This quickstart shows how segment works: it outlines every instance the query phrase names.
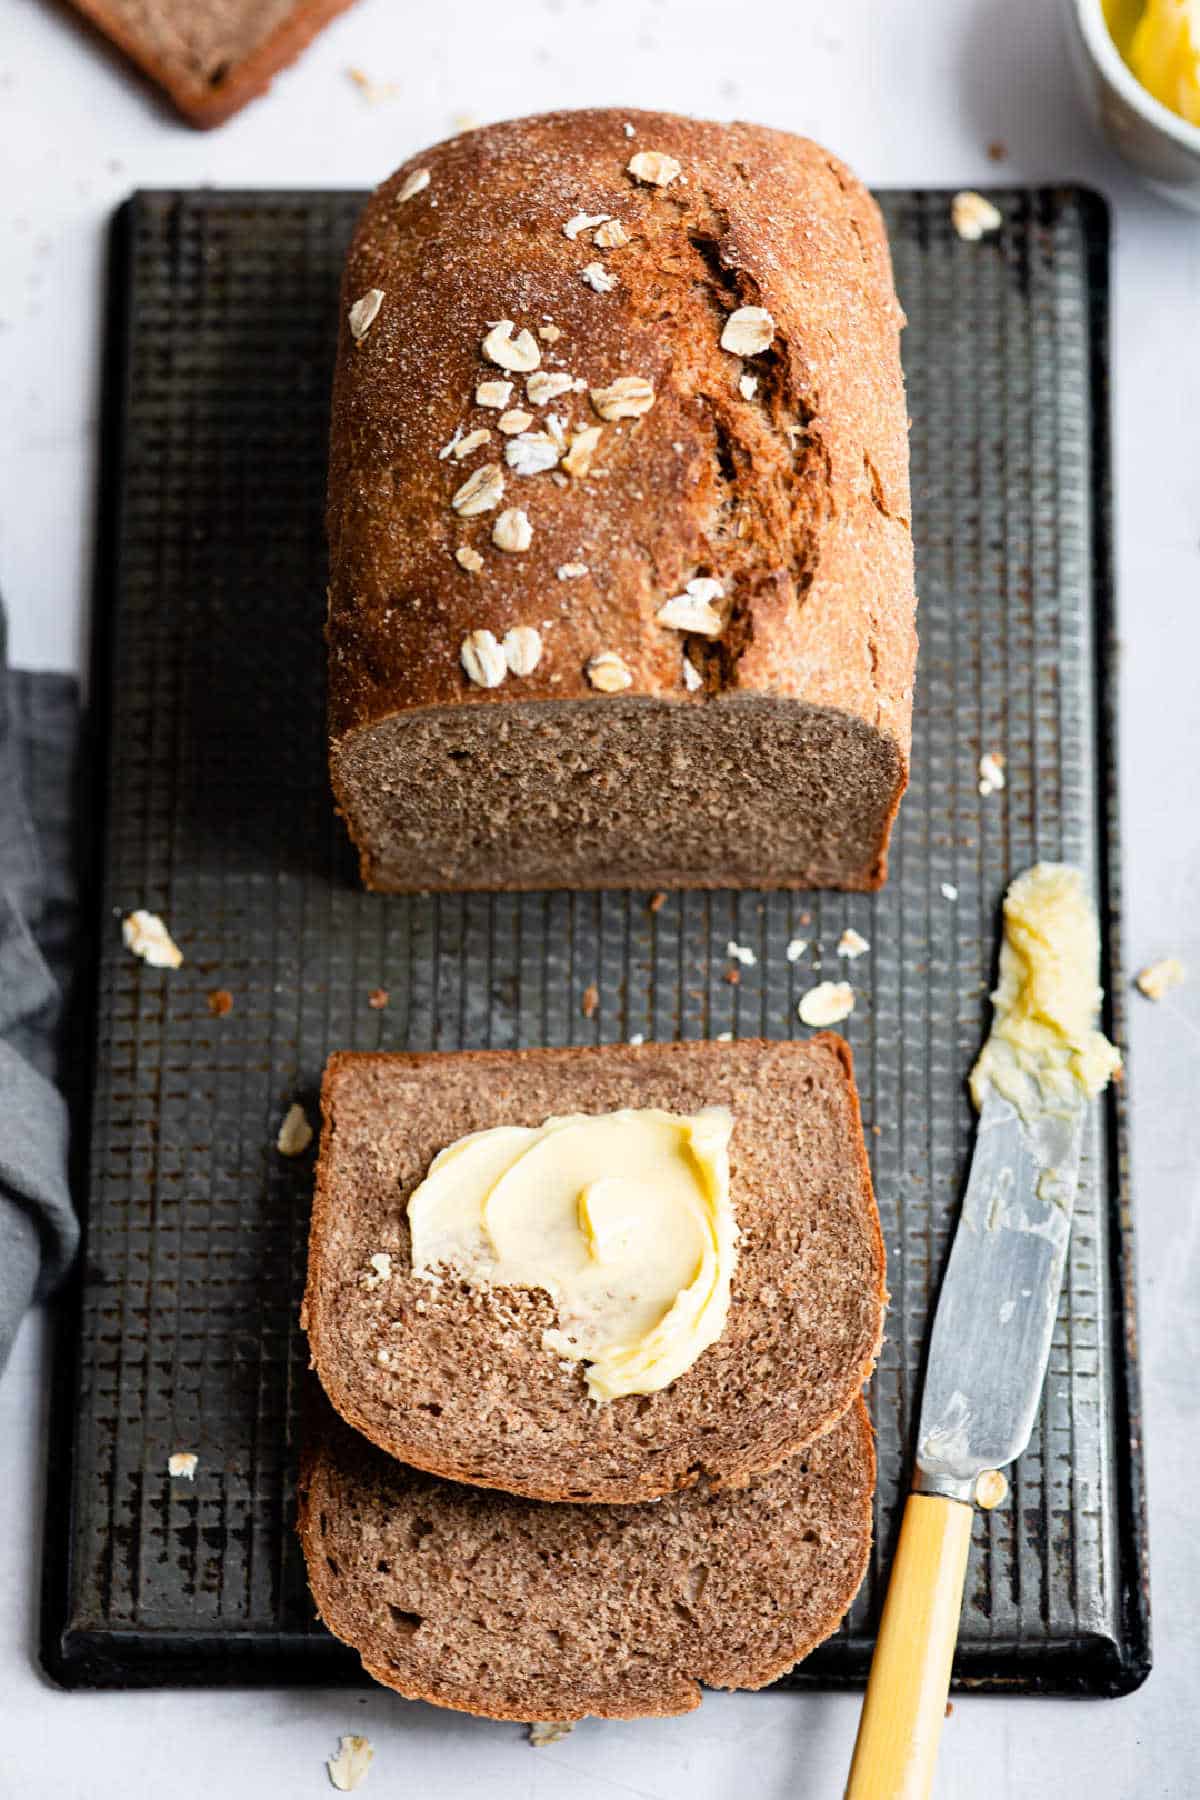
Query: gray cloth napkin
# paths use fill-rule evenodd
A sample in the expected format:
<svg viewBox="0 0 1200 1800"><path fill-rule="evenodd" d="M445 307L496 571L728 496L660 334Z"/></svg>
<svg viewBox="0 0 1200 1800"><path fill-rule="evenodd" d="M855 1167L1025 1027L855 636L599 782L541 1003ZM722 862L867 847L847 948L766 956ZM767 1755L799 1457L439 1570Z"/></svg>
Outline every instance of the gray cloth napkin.
<svg viewBox="0 0 1200 1800"><path fill-rule="evenodd" d="M32 1300L46 1296L63 1277L75 1253L80 1235L68 1182L68 1105L62 1089L70 1067L64 994L74 956L77 919L75 808L79 714L76 683L62 676L10 672L7 667L5 621L0 608L0 1371L7 1360L20 1319Z"/></svg>

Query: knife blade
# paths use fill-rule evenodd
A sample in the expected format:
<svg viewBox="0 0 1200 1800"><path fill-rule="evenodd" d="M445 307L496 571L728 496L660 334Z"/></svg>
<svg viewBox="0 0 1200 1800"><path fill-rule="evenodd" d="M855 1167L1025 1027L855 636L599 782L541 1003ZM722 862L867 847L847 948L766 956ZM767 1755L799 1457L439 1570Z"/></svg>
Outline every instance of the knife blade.
<svg viewBox="0 0 1200 1800"><path fill-rule="evenodd" d="M970 1500L978 1474L1011 1463L1026 1447L1040 1401L1065 1266L1086 1114L1085 1102L1040 1115L1031 1128L1008 1099L989 1085L980 1117L968 1183L933 1322L916 1446L916 1490Z"/></svg>

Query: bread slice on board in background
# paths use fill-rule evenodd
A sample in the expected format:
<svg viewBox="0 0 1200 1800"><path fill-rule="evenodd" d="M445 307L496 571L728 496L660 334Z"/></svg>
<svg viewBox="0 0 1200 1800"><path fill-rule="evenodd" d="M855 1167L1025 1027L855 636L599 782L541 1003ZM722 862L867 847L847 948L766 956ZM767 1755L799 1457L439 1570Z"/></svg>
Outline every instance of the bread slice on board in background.
<svg viewBox="0 0 1200 1800"><path fill-rule="evenodd" d="M218 125L267 89L276 73L297 57L315 35L354 0L69 0L69 4L160 88L189 123L202 129Z"/></svg>
<svg viewBox="0 0 1200 1800"><path fill-rule="evenodd" d="M876 204L845 166L818 145L784 132L624 110L552 114L472 131L414 157L369 200L349 251L341 299L328 500L331 776L368 885L382 890L786 886L874 889L885 879L889 830L907 780L916 638L901 323L884 229Z"/></svg>
<svg viewBox="0 0 1200 1800"><path fill-rule="evenodd" d="M551 1500L627 1502L654 1498L704 1478L731 1484L776 1466L842 1418L870 1374L883 1332L885 1263L848 1048L840 1037L824 1033L803 1042L702 1042L500 1052L333 1055L327 1067L304 1313L313 1365L342 1417L399 1460L456 1480ZM544 1290L511 1288L482 1293L447 1278L436 1287L413 1276L406 1203L439 1151L469 1133L497 1125L540 1125L551 1116L650 1107L688 1115L713 1105L731 1109L730 1194L741 1238L726 1323L720 1337L666 1389L597 1403L588 1397L582 1363L563 1363L541 1340L556 1316ZM388 1280L373 1280L371 1258L384 1251L391 1260Z"/></svg>
<svg viewBox="0 0 1200 1800"><path fill-rule="evenodd" d="M783 1674L835 1629L858 1589L869 1557L875 1457L866 1409L859 1398L835 1428L799 1456L743 1488L713 1492L703 1485L644 1507L559 1506L466 1488L402 1467L356 1435L321 1404L306 1443L301 1472L298 1525L314 1598L328 1628L358 1651L369 1675L409 1697L496 1718L572 1720L589 1715L622 1718L687 1712L700 1704L699 1685L758 1688Z"/></svg>

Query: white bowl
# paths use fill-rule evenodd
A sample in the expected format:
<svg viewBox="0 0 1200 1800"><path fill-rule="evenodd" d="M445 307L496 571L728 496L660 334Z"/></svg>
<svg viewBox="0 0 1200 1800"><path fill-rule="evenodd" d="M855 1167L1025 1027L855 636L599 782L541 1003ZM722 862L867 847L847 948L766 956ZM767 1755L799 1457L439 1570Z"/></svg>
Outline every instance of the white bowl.
<svg viewBox="0 0 1200 1800"><path fill-rule="evenodd" d="M1074 61L1092 117L1118 152L1163 196L1190 209L1200 212L1200 128L1174 114L1143 87L1120 55L1104 17L1101 0L1066 0L1067 23Z"/></svg>

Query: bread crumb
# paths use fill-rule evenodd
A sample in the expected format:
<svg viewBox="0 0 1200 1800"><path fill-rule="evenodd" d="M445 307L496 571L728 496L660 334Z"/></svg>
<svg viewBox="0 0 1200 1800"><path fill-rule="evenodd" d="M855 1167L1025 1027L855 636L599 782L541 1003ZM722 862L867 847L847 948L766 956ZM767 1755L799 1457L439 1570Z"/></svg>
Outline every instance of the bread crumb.
<svg viewBox="0 0 1200 1800"><path fill-rule="evenodd" d="M983 1472L977 1477L974 1497L975 1503L985 1510L992 1510L1001 1504L1008 1494L1008 1481L1001 1470L989 1470Z"/></svg>
<svg viewBox="0 0 1200 1800"><path fill-rule="evenodd" d="M798 922L801 926L806 927L810 925L812 921L812 916L810 912L804 911L799 914Z"/></svg>
<svg viewBox="0 0 1200 1800"><path fill-rule="evenodd" d="M837 1023L848 1017L853 1010L855 1002L854 992L848 983L824 981L808 991L798 1003L798 1014L802 1022L812 1027L823 1027Z"/></svg>
<svg viewBox="0 0 1200 1800"><path fill-rule="evenodd" d="M946 1719L950 1718L954 1711L954 1703L947 1699L944 1716Z"/></svg>
<svg viewBox="0 0 1200 1800"><path fill-rule="evenodd" d="M1006 160L1008 155L1008 146L1001 140L992 140L987 147L987 154L990 161L995 162L1002 162Z"/></svg>
<svg viewBox="0 0 1200 1800"><path fill-rule="evenodd" d="M1136 977L1136 986L1145 997L1156 1002L1162 1000L1169 991L1186 980L1186 969L1180 960L1174 957L1167 957L1143 968Z"/></svg>
<svg viewBox="0 0 1200 1800"><path fill-rule="evenodd" d="M581 999L581 1012L585 1019L590 1020L595 1014L599 1005L599 993L597 985L592 982L584 989Z"/></svg>
<svg viewBox="0 0 1200 1800"><path fill-rule="evenodd" d="M641 1047L645 1042L645 1038L644 1034L639 1032L631 1035L628 1041L629 1047Z"/></svg>
<svg viewBox="0 0 1200 1800"><path fill-rule="evenodd" d="M798 961L808 948L808 939L794 938L789 941L786 951L787 960L791 963Z"/></svg>
<svg viewBox="0 0 1200 1800"><path fill-rule="evenodd" d="M169 1456L167 1465L169 1477L193 1481L199 1459L197 1453L186 1451L177 1451Z"/></svg>
<svg viewBox="0 0 1200 1800"><path fill-rule="evenodd" d="M723 978L729 985L736 986L740 984L741 976L740 968L734 967L725 971Z"/></svg>
<svg viewBox="0 0 1200 1800"><path fill-rule="evenodd" d="M374 104L397 97L401 90L399 84L394 82L377 82L359 67L351 66L346 69L347 78L359 89L367 103ZM402 192L399 197L403 199L409 197ZM429 178L425 171L426 184Z"/></svg>
<svg viewBox="0 0 1200 1800"><path fill-rule="evenodd" d="M958 888L953 884L946 882L942 882L940 891L943 897L947 900L952 902L957 901L959 894Z"/></svg>
<svg viewBox="0 0 1200 1800"><path fill-rule="evenodd" d="M996 791L1004 789L1006 785L1004 769L1005 761L1003 754L996 752L986 752L980 758L978 766L978 792L985 797Z"/></svg>
<svg viewBox="0 0 1200 1800"><path fill-rule="evenodd" d="M837 946L837 955L853 960L868 952L870 948L869 941L852 928L848 926L842 933Z"/></svg>
<svg viewBox="0 0 1200 1800"><path fill-rule="evenodd" d="M955 195L951 204L951 219L955 232L964 241L979 241L983 236L1000 228L1003 223L1003 216L993 203L980 194L972 190L964 190Z"/></svg>
<svg viewBox="0 0 1200 1800"><path fill-rule="evenodd" d="M731 1030L726 1030L717 1034L716 1041L724 1043L733 1041L733 1034Z"/></svg>
<svg viewBox="0 0 1200 1800"><path fill-rule="evenodd" d="M397 194L398 203L406 202L425 190L430 185L431 177L428 169L423 168L415 171L408 176L402 184Z"/></svg>
<svg viewBox="0 0 1200 1800"><path fill-rule="evenodd" d="M382 1010L388 1006L390 998L389 991L381 987L377 987L369 991L367 1002L369 1007L374 1010Z"/></svg>
<svg viewBox="0 0 1200 1800"><path fill-rule="evenodd" d="M357 1789L365 1779L373 1758L373 1750L367 1737L355 1734L341 1735L339 1751L334 1757L327 1759L326 1764L331 1784L337 1791L348 1792Z"/></svg>
<svg viewBox="0 0 1200 1800"><path fill-rule="evenodd" d="M183 962L183 954L173 940L163 920L157 915L138 908L125 917L122 922L123 943L132 953L151 966L162 968L179 968Z"/></svg>
<svg viewBox="0 0 1200 1800"><path fill-rule="evenodd" d="M757 962L756 953L748 946L742 945L732 939L727 942L726 953L729 957L744 966L751 967L755 966Z"/></svg>
<svg viewBox="0 0 1200 1800"><path fill-rule="evenodd" d="M668 896L665 891L660 890L651 895L647 903L649 911L656 914L660 911L665 904Z"/></svg>
<svg viewBox="0 0 1200 1800"><path fill-rule="evenodd" d="M277 1135L276 1146L281 1155L295 1157L303 1153L311 1144L314 1133L303 1107L298 1103L292 1103L282 1121Z"/></svg>
<svg viewBox="0 0 1200 1800"><path fill-rule="evenodd" d="M219 988L207 992L207 1003L210 1014L215 1017L222 1017L227 1015L232 1011L234 1004L233 996L228 989Z"/></svg>
<svg viewBox="0 0 1200 1800"><path fill-rule="evenodd" d="M560 1741L572 1732L575 1727L573 1722L563 1722L544 1721L529 1723L529 1743L534 1747L544 1747Z"/></svg>

